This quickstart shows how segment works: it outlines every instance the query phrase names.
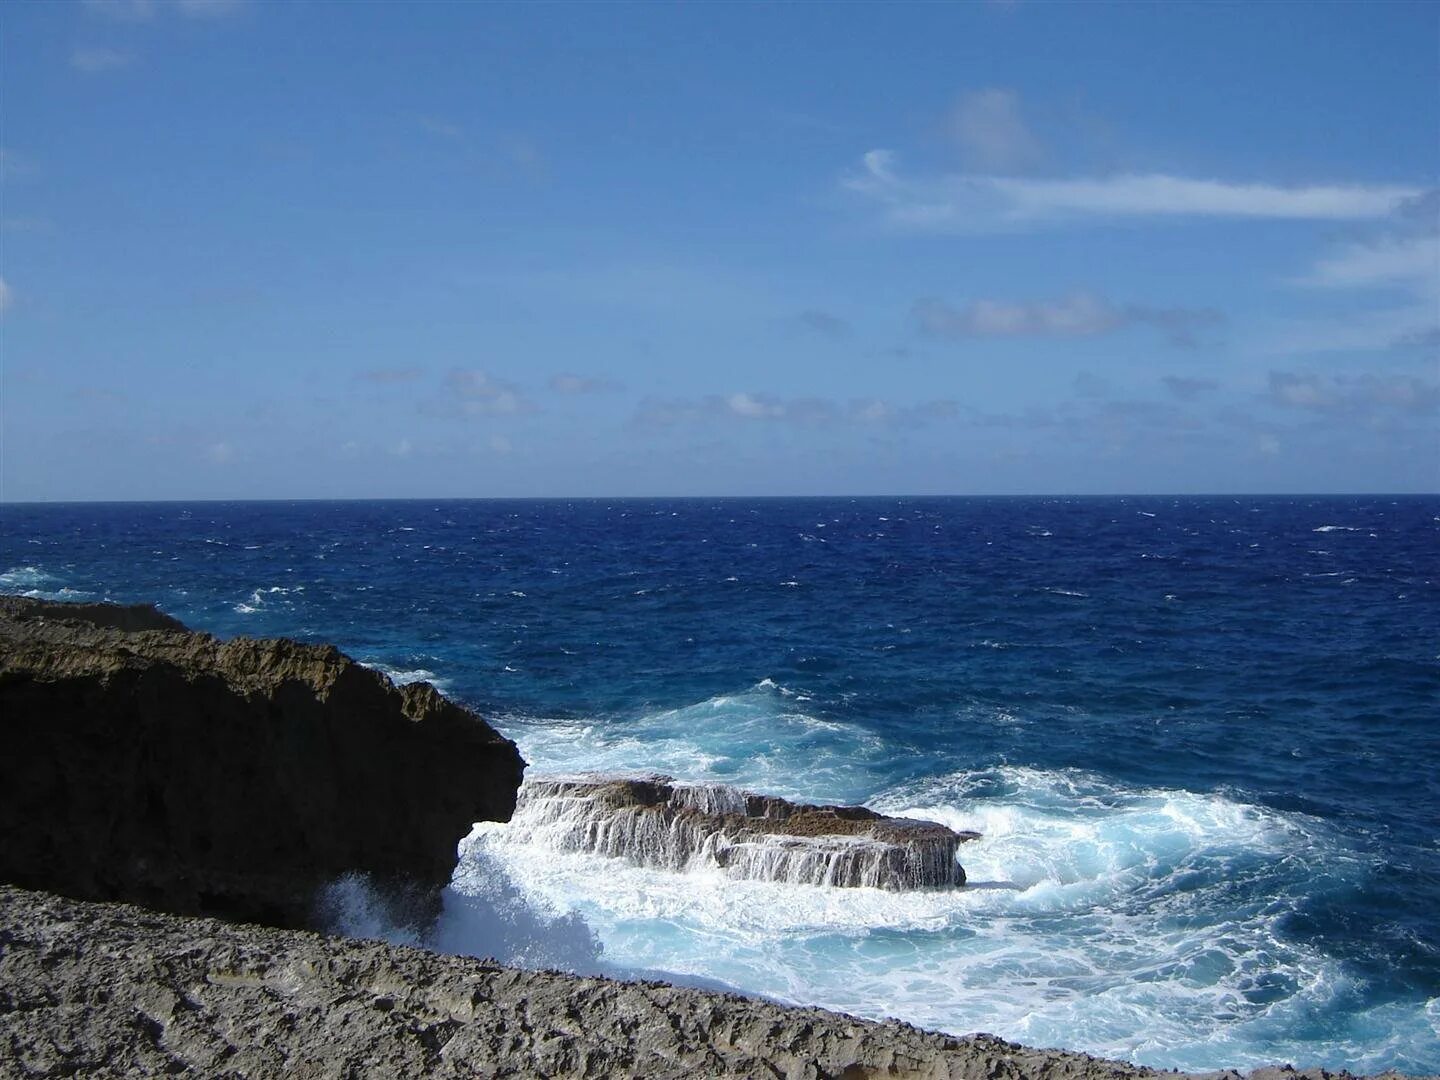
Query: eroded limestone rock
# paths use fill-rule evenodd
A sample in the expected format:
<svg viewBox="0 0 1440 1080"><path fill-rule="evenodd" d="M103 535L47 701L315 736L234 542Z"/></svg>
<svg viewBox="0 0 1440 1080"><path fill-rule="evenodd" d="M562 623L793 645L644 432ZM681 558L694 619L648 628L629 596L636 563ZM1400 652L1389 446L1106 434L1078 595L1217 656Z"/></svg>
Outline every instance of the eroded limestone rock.
<svg viewBox="0 0 1440 1080"><path fill-rule="evenodd" d="M516 747L473 713L447 700L426 683L398 687L329 646L240 638L229 641L190 631L154 609L62 604L4 596L0 608L0 880L96 900L126 900L165 910L293 926L306 925L315 889L346 871L366 872L378 883L432 893L449 882L458 843L476 820L508 820L524 767Z"/></svg>

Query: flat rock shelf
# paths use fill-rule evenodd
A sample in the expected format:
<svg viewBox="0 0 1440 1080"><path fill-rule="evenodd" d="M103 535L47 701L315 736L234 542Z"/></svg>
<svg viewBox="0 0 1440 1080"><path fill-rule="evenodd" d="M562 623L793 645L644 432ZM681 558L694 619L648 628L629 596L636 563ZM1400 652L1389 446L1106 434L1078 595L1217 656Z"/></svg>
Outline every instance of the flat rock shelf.
<svg viewBox="0 0 1440 1080"><path fill-rule="evenodd" d="M883 816L864 807L801 804L720 784L681 782L665 776L580 775L530 777L520 788L515 815L507 828L526 831L538 841L560 849L620 857L640 865L678 871L697 866L713 865L736 877L810 885L904 889L960 886L967 880L957 855L961 844L979 834L955 831L935 822Z"/></svg>

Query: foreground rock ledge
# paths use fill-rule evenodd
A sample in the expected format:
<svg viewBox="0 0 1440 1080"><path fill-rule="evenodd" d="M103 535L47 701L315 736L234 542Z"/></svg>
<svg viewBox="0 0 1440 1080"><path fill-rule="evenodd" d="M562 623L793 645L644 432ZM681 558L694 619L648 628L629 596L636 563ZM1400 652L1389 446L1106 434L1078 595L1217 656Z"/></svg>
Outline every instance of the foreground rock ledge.
<svg viewBox="0 0 1440 1080"><path fill-rule="evenodd" d="M634 776L592 773L528 778L521 788L511 829L522 830L561 849L621 857L638 864L681 872L697 863L719 866L735 877L826 886L907 889L964 885L966 876L957 858L959 845L979 834L956 832L937 822L887 817L863 807L801 804L716 783L680 782L663 775Z"/></svg>
<svg viewBox="0 0 1440 1080"><path fill-rule="evenodd" d="M348 871L365 871L378 883L412 889L418 919L454 870L457 843L477 820L508 820L525 764L511 741L424 683L400 688L329 646L240 638L223 642L145 606L75 605L4 596L0 606L0 880L88 899L132 901L160 909L295 927L309 924L315 889Z"/></svg>
<svg viewBox="0 0 1440 1080"><path fill-rule="evenodd" d="M491 963L364 941L161 914L125 905L89 903L0 886L0 1076L35 1077L185 1074L207 1077L611 1077L960 1078L998 1080L1041 1077L1112 1080L1171 1075L1069 1052L1032 1050L986 1036L952 1038L900 1024L868 1022L814 1008L788 1008L728 994L503 968ZM1301 1076L1285 1068L1251 1073L1252 1080ZM1350 1075L1313 1070L1302 1075L1313 1080Z"/></svg>

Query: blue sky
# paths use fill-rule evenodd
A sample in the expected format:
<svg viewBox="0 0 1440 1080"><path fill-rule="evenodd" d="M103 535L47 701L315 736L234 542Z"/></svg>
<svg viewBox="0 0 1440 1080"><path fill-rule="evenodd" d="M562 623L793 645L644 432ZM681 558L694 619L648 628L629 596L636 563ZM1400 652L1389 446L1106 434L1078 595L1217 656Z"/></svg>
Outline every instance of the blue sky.
<svg viewBox="0 0 1440 1080"><path fill-rule="evenodd" d="M501 4L265 3L227 0L10 3L0 16L0 350L3 354L1 499L781 494L1433 491L1440 487L1440 6L1429 4Z"/></svg>

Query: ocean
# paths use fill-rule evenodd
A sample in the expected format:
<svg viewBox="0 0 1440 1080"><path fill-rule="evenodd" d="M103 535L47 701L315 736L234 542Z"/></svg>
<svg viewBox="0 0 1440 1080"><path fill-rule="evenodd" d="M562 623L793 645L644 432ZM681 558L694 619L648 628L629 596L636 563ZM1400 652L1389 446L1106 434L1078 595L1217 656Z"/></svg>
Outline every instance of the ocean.
<svg viewBox="0 0 1440 1080"><path fill-rule="evenodd" d="M517 741L533 773L616 770L718 781L799 800L855 803L982 833L960 849L969 887L904 892L736 880L709 866L678 873L549 848L511 826L483 824L465 841L436 942L442 947L542 965L666 977L963 1033L977 1031L1168 1067L1207 1069L1276 1063L1440 1073L1440 497L831 498L6 505L0 508L0 591L72 600L152 601L198 630L332 642L398 681L429 680ZM362 885L337 885L355 931L370 930Z"/></svg>

